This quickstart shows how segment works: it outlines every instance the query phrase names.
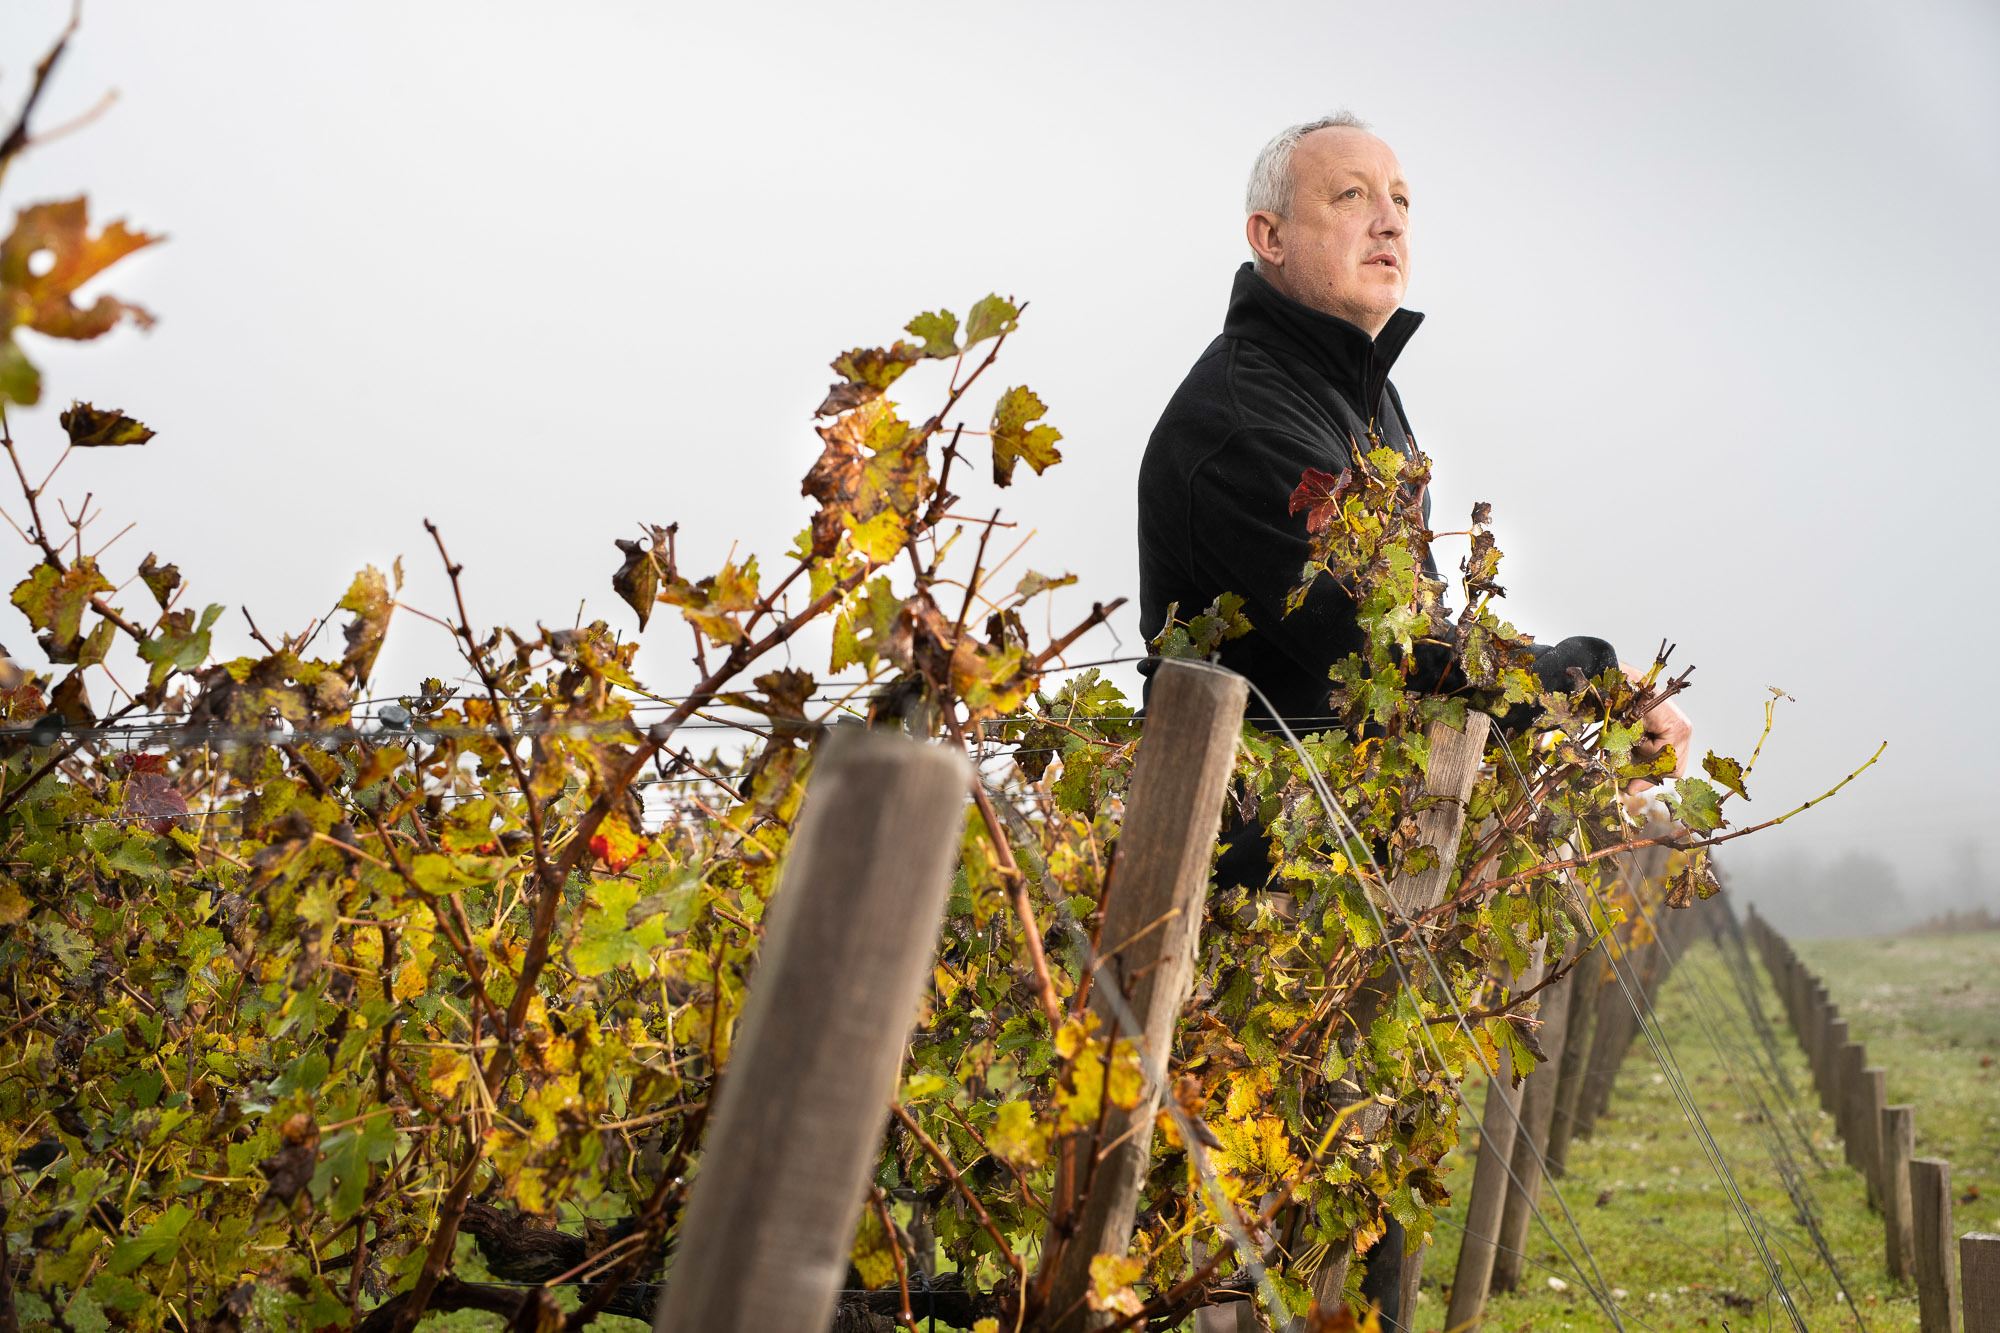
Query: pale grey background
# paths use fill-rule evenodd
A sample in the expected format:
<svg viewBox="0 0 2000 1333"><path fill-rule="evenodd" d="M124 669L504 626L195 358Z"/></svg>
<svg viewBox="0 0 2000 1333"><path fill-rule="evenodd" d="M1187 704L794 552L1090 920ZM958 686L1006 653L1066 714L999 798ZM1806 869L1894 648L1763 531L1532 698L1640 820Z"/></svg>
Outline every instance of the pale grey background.
<svg viewBox="0 0 2000 1333"><path fill-rule="evenodd" d="M268 630L323 613L358 564L406 555L413 604L444 609L420 517L439 519L469 571L476 618L565 623L586 610L630 627L606 582L634 521L679 519L690 568L709 569L733 539L775 558L805 516L793 485L816 451L808 419L839 348L888 340L910 313L1000 289L1034 303L1000 370L1045 396L1069 461L1006 501L1040 535L1018 565L1079 572L1058 613L1134 589L1134 465L1159 407L1216 327L1241 246L1240 189L1255 149L1282 124L1347 105L1395 145L1415 186L1411 305L1430 315L1396 375L1422 442L1438 461L1439 525L1480 498L1495 503L1515 621L1545 638L1597 632L1637 657L1668 636L1699 669L1689 703L1705 744L1747 755L1769 685L1794 694L1751 786L1758 817L1817 793L1888 739L1885 761L1837 801L1729 857L1760 899L1790 895L1794 927L1861 929L1915 908L1996 898L1989 694L2000 641L1988 610L1999 281L2000 19L1991 5L1102 5L176 4L94 0L43 117L50 125L118 88L106 119L31 156L6 184L11 205L88 189L96 210L172 234L104 285L156 308L159 328L74 350L33 339L53 401L15 424L43 449L71 395L129 408L162 431L151 448L75 460L58 490L101 495L126 568L150 547L180 562L201 597L250 605ZM7 104L67 7L60 0L14 0L3 22ZM377 677L394 684L449 664L441 632L403 620ZM685 681L681 627L659 616L641 659L660 684Z"/></svg>

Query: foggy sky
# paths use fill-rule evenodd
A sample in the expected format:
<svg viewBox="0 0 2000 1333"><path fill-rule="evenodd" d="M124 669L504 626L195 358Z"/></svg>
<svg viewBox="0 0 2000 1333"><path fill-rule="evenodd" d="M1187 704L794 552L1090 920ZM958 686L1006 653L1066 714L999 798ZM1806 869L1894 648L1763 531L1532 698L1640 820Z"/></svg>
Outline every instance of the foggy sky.
<svg viewBox="0 0 2000 1333"><path fill-rule="evenodd" d="M1983 604L1991 578L2000 277L2000 21L1991 5L1116 5L162 4L94 0L40 117L49 126L119 90L106 118L29 156L5 183L10 207L88 190L96 213L171 234L99 285L154 308L159 327L73 348L27 337L50 390L43 409L14 415L16 436L53 457L54 411L74 396L124 407L161 431L152 446L73 459L56 491L104 501L106 529L140 522L106 558L126 571L148 548L180 563L200 601L229 603L221 648L247 648L239 602L270 632L325 613L357 567L405 556L410 603L442 612L447 594L419 520L443 525L481 621L570 623L578 609L632 629L607 582L635 522L680 519L684 568L710 570L734 541L774 561L808 513L795 485L817 451L809 419L840 349L889 341L912 313L1001 291L1033 302L996 373L1043 395L1068 461L1002 497L1037 538L1015 567L1077 572L1056 619L1136 588L1134 475L1143 443L1167 396L1218 327L1241 242L1241 189L1255 150L1282 125L1347 106L1396 147L1413 187L1410 305L1429 316L1395 373L1419 440L1436 461L1436 525L1491 500L1514 623L1545 639L1592 632L1641 659L1664 637L1692 664L1698 746L1748 756L1771 685L1792 694L1750 785L1758 818L1823 791L1888 739L1884 761L1827 808L1730 850L1741 867L1866 850L1904 867L1906 890L1950 882L1966 841L2000 861L1986 784L1998 631ZM8 108L68 5L15 0L0 31ZM375 679L394 686L452 666L443 633L408 616L394 630ZM663 688L685 683L685 631L666 611L647 634L641 670ZM1116 622L1124 653L1140 650L1132 606ZM0 643L33 646L11 607Z"/></svg>

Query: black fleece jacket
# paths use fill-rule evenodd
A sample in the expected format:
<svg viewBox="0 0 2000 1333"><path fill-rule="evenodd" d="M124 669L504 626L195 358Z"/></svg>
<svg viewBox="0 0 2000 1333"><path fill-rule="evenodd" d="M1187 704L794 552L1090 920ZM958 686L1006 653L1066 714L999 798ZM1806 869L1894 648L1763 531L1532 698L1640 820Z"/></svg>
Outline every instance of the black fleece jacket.
<svg viewBox="0 0 2000 1333"><path fill-rule="evenodd" d="M1348 465L1350 442L1366 441L1371 425L1384 444L1409 454L1415 448L1406 414L1387 375L1424 316L1399 309L1375 339L1354 325L1281 295L1246 262L1237 272L1221 334L1207 347L1169 402L1147 444L1139 475L1140 627L1149 640L1162 629L1170 603L1181 619L1191 619L1225 591L1243 596L1252 631L1221 646L1221 663L1255 682L1296 731L1324 730L1336 721L1329 714L1329 668L1363 646L1353 602L1332 578L1318 579L1301 607L1285 616L1284 604L1310 554L1304 516L1288 514L1288 499L1308 467L1336 474ZM1613 647L1602 639L1579 637L1537 647L1537 672L1550 685L1566 686L1570 666L1594 675L1617 663ZM1411 679L1450 688L1461 678L1443 645L1420 644ZM1249 720L1268 725L1271 715L1253 693Z"/></svg>

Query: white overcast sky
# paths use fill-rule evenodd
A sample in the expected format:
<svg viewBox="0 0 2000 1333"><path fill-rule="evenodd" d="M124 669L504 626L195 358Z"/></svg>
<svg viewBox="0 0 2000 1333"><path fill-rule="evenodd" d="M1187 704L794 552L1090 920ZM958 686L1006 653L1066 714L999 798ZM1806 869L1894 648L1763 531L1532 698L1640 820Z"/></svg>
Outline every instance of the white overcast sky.
<svg viewBox="0 0 2000 1333"><path fill-rule="evenodd" d="M5 183L10 206L88 190L96 212L171 234L102 285L156 309L158 328L72 349L31 338L51 402L16 418L16 436L45 451L71 396L125 407L161 431L151 447L74 459L57 488L141 525L106 557L177 559L201 600L250 605L268 631L324 613L358 565L405 556L412 603L443 610L444 591L419 520L439 520L467 570L475 619L568 624L578 606L630 628L607 583L634 522L679 520L686 565L706 570L735 541L775 559L806 514L795 484L816 452L808 418L839 349L889 340L912 313L999 290L1033 302L998 371L1044 396L1068 461L1005 497L1037 537L1019 565L1080 574L1059 616L1136 589L1134 473L1164 399L1217 328L1241 246L1241 189L1252 155L1276 128L1345 105L1376 124L1414 183L1411 306L1429 315L1395 376L1436 472L1439 527L1478 498L1494 502L1514 621L1542 638L1599 633L1636 659L1665 636L1698 668L1688 704L1704 744L1747 755L1769 685L1793 694L1752 784L1755 816L1815 794L1888 739L1885 760L1833 805L1773 834L1764 854L1876 848L1920 888L1969 837L2000 865L1989 787L1999 635L1991 608L2000 293L2000 11L1989 4L1017 4L91 3L41 118L51 125L119 90L105 119L30 156ZM0 91L10 108L67 3L9 0L0 23ZM439 632L405 619L376 676L388 686L447 665ZM684 636L670 612L656 618L641 663L664 686L682 682ZM17 619L0 642L32 647Z"/></svg>

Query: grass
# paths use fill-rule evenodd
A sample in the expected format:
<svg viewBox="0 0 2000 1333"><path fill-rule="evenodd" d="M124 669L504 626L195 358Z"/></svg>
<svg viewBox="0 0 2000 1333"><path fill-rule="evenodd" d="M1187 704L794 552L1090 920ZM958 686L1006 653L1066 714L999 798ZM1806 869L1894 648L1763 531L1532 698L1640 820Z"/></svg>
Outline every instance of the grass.
<svg viewBox="0 0 2000 1333"><path fill-rule="evenodd" d="M1621 1069L1610 1111L1591 1139L1574 1144L1561 1190L1630 1329L1791 1329L1739 1216L1684 1117L1654 1052L1641 1038ZM1866 1207L1863 1181L1846 1165L1830 1117L1819 1109L1804 1059L1760 964L1755 971L1763 1005L1777 1032L1779 1059L1800 1095L1791 1108L1824 1165L1804 1165L1828 1245L1860 1312L1858 1321L1785 1197L1770 1145L1773 1128L1754 1109L1746 1088L1758 1088L1789 1135L1789 1124L1768 1083L1754 1074L1753 1035L1719 953L1705 942L1692 948L1662 989L1657 1008L1665 1041L1748 1206L1756 1213L1807 1328L1916 1329L1915 1291L1885 1277L1882 1219ZM1871 1062L1887 1069L1889 1099L1916 1105L1917 1153L1951 1161L1957 1232L2000 1229L2000 931L1956 936L1815 941L1797 945L1811 967L1824 978ZM1484 1327L1488 1331L1590 1329L1612 1327L1546 1234L1535 1227L1522 1290L1490 1301ZM1416 1314L1425 1333L1441 1328L1471 1173L1467 1155L1452 1178L1459 1197L1443 1215ZM1545 1188L1542 1207L1580 1261L1582 1256ZM1476 1128L1468 1127L1462 1154L1476 1145Z"/></svg>

